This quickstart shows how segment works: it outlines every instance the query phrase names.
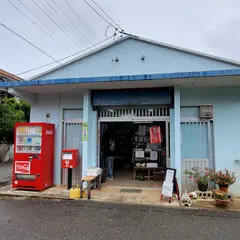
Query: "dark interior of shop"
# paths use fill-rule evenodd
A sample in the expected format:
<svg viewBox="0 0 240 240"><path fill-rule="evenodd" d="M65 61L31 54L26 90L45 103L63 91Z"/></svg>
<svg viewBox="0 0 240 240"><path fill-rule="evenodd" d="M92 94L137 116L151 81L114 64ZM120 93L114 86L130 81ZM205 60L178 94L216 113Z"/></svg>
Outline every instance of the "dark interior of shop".
<svg viewBox="0 0 240 240"><path fill-rule="evenodd" d="M106 122L101 124L101 147L100 145L101 153L101 159L100 163L102 168L106 168L105 158L102 144L104 141L104 137L111 136L115 141L115 157L113 167L115 175L121 172L133 172L134 166L143 166L147 167L149 163L154 163L158 167L166 167L166 127L165 122ZM150 137L149 128L152 126L159 126L161 134L162 142L158 144L150 144ZM147 149L157 152L157 158L152 161L150 156L150 152L148 154ZM136 150L143 150L144 154L141 158L136 158Z"/></svg>

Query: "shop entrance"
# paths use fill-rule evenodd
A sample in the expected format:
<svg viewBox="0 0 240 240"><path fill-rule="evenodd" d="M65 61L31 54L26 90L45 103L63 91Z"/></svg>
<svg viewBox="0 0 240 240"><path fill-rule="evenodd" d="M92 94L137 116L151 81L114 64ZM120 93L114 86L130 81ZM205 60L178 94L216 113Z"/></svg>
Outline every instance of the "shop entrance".
<svg viewBox="0 0 240 240"><path fill-rule="evenodd" d="M113 138L115 142L114 158L113 165L113 180L107 182L107 184L113 187L142 188L160 188L162 183L162 179L164 175L164 170L169 164L169 109L165 108L147 108L143 109L115 109L101 110L99 120L100 139L99 150L99 165L103 168L107 168L106 156L104 148L105 147L106 139ZM155 126L160 127L162 143L154 144L150 144L150 127ZM130 114L135 112L140 114ZM144 112L148 114L140 115ZM116 112L121 113L121 115L116 113Z"/></svg>

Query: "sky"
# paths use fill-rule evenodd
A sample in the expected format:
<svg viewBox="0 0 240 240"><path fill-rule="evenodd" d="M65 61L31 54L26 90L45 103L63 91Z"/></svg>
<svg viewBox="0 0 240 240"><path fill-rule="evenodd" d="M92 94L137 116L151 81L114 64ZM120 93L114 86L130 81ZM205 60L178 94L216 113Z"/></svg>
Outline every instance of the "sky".
<svg viewBox="0 0 240 240"><path fill-rule="evenodd" d="M11 32L0 25L0 68L1 68L14 74L18 74L33 68L40 66L79 52L113 35L115 30L86 4L84 0L1 0L0 15L0 24L3 24L30 42L50 56L47 56ZM98 5L126 32L158 41L194 50L237 61L240 61L240 13L239 15L240 4L240 0L203 0L199 1L193 0L121 0L94 0ZM19 77L28 78L57 65L55 64L21 75ZM112 21L96 6L92 0L85 0L100 13L110 22ZM73 8L75 12L73 12L69 5ZM22 14L19 10L23 12L27 17ZM36 23L42 30L35 25Z"/></svg>

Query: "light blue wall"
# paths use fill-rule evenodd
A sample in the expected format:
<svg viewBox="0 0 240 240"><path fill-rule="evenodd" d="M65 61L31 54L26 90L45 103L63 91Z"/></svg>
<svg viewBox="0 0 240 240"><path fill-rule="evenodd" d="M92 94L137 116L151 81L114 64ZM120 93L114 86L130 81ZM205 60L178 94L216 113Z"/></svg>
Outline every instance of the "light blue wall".
<svg viewBox="0 0 240 240"><path fill-rule="evenodd" d="M181 106L195 106L203 104L213 104L214 108L214 133L215 155L215 162L217 170L224 170L224 167L236 172L240 178L240 165L234 162L236 159L240 159L240 125L239 121L240 117L240 87L235 87L233 88L219 88L185 89L181 89ZM238 193L240 196L240 182L238 179L237 183L232 186L230 190L234 193Z"/></svg>
<svg viewBox="0 0 240 240"><path fill-rule="evenodd" d="M207 123L192 123L186 124L182 123L181 126L181 154L182 158L209 158L208 151L208 142L207 140L208 138Z"/></svg>
<svg viewBox="0 0 240 240"><path fill-rule="evenodd" d="M172 107L170 110L170 166L171 168L175 168L175 131L174 122L175 118L174 114L174 110Z"/></svg>
<svg viewBox="0 0 240 240"><path fill-rule="evenodd" d="M84 93L83 104L83 121L88 123L88 139L87 141L83 141L83 164L82 175L85 176L88 167L96 167L97 165L97 112L92 109L91 95L89 91Z"/></svg>
<svg viewBox="0 0 240 240"><path fill-rule="evenodd" d="M170 166L171 168L175 168L177 171L176 175L178 183L178 185L180 193L181 193L181 175L182 171L181 166L181 130L180 126L181 122L180 103L180 98L181 92L179 87L174 87L174 108L170 109Z"/></svg>
<svg viewBox="0 0 240 240"><path fill-rule="evenodd" d="M50 113L50 117L48 121L50 123L54 123L56 132L55 139L55 148L54 171L54 184L59 185L61 181L61 158L62 136L62 126L61 122L63 118L63 109L83 109L83 94L62 94L60 95L54 94L50 95L38 95L36 100L36 104L31 107L31 111L30 122L46 122L46 113Z"/></svg>
<svg viewBox="0 0 240 240"><path fill-rule="evenodd" d="M213 153L210 147L210 153L209 150L209 145L213 145L213 124L211 121L208 125L208 122L198 122L199 119L199 110L198 105L194 107L181 107L181 120L183 121L181 124L181 154L182 158L210 158L210 163L212 168L214 166L213 157ZM210 139L208 135L208 134L210 134ZM197 122L193 122L196 121L197 119Z"/></svg>
<svg viewBox="0 0 240 240"><path fill-rule="evenodd" d="M97 165L97 146L98 142L97 127L97 111L93 111L91 108L90 117L91 121L90 124L90 134L88 150L89 154L88 165L91 167L96 167Z"/></svg>
<svg viewBox="0 0 240 240"><path fill-rule="evenodd" d="M54 79L78 77L114 76L121 75L147 74L162 73L187 72L192 71L198 71L217 70L238 68L236 66L223 63L178 51L131 39L128 39L100 52L68 65L60 69L42 76L36 79ZM145 60L141 61L141 55L145 55ZM119 57L119 62L114 61L115 57Z"/></svg>
<svg viewBox="0 0 240 240"><path fill-rule="evenodd" d="M197 118L198 116L198 107L181 107L181 118Z"/></svg>

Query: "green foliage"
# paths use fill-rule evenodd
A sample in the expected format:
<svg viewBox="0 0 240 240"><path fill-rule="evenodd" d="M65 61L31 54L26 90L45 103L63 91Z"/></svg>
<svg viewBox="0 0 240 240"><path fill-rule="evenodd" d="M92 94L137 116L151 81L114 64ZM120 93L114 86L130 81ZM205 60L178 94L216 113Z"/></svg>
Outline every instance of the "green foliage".
<svg viewBox="0 0 240 240"><path fill-rule="evenodd" d="M199 184L206 185L208 184L209 174L209 170L208 168L200 169L200 168L196 166L197 167L194 167L189 170L185 170L184 173L186 175L190 177L188 178L193 178L195 182Z"/></svg>
<svg viewBox="0 0 240 240"><path fill-rule="evenodd" d="M14 134L14 124L17 122L28 122L30 117L30 105L25 102L24 101L13 98L6 98L1 101L0 108L0 141L11 143L13 142Z"/></svg>
<svg viewBox="0 0 240 240"><path fill-rule="evenodd" d="M212 171L212 169L209 173L209 176L211 180L220 186L224 186L228 187L236 182L236 178L235 174L227 169L223 170L225 171L219 170L221 171Z"/></svg>
<svg viewBox="0 0 240 240"><path fill-rule="evenodd" d="M30 121L30 104L29 104L26 102L22 100L20 100L21 108L21 109L24 113L25 117L25 121L28 122Z"/></svg>

